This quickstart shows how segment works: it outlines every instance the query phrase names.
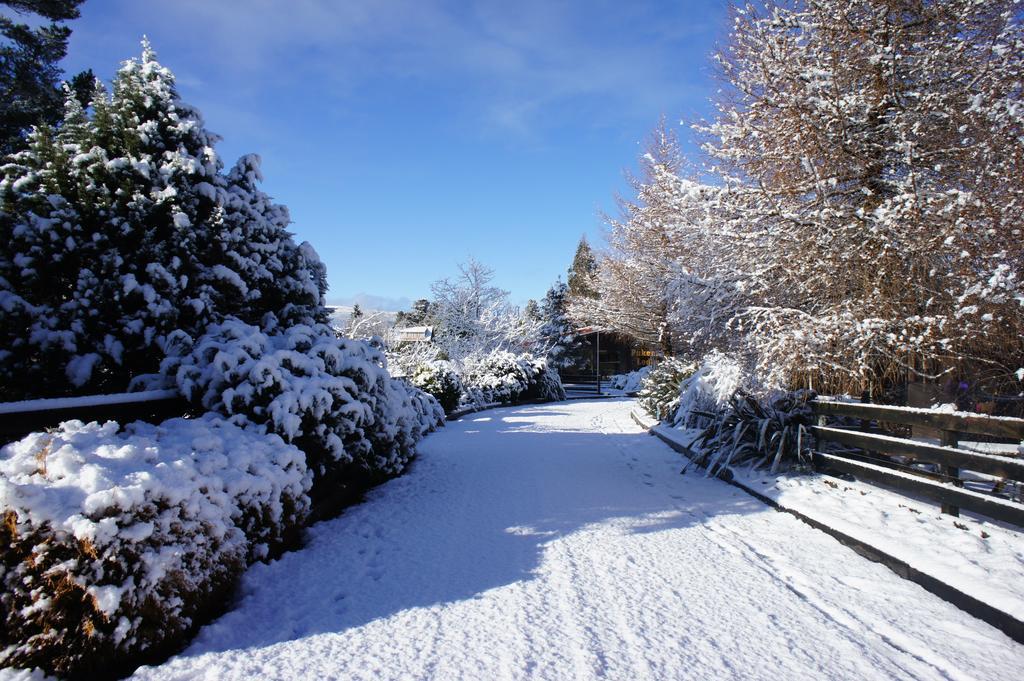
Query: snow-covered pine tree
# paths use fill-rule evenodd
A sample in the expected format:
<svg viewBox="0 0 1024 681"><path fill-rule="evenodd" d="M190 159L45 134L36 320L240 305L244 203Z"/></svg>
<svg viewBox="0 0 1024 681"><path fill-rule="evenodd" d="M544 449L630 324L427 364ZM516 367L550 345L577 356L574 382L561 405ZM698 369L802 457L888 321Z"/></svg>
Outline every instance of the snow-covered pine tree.
<svg viewBox="0 0 1024 681"><path fill-rule="evenodd" d="M25 137L33 126L54 123L61 118L62 106L59 62L64 58L71 30L63 23L80 17L78 7L85 0L3 0L0 4L5 6L0 18L0 156L25 148ZM27 23L17 20L16 15L32 15ZM79 81L85 74L80 74L74 78Z"/></svg>
<svg viewBox="0 0 1024 681"><path fill-rule="evenodd" d="M597 294L597 288L594 280L597 272L597 259L584 234L580 239L571 265L569 269L567 283L569 298L595 298Z"/></svg>
<svg viewBox="0 0 1024 681"><path fill-rule="evenodd" d="M529 319L534 320L541 320L542 318L539 303L534 299L529 299L526 304L523 311L524 315Z"/></svg>
<svg viewBox="0 0 1024 681"><path fill-rule="evenodd" d="M556 369L563 369L573 366L577 358L575 354L582 342L576 331L576 326L569 318L567 308L568 285L559 279L549 289L539 307L540 318L543 324L538 331L538 346L539 354L546 355L550 366Z"/></svg>
<svg viewBox="0 0 1024 681"><path fill-rule="evenodd" d="M288 213L254 188L259 174L253 157L245 157L227 178L213 148L217 138L205 129L200 114L178 98L172 73L157 62L152 48L144 42L142 59L126 61L114 80L110 97L97 85L90 117L68 90L65 119L56 130L43 126L31 135L28 148L4 166L0 189L0 373L9 398L124 389L133 376L157 371L164 339L177 329L195 337L227 314L268 322L322 319L323 268L310 246L296 246L284 230Z"/></svg>
<svg viewBox="0 0 1024 681"><path fill-rule="evenodd" d="M263 180L258 156L250 154L240 158L226 177L226 191L221 218L222 228L213 231L214 248L203 270L210 292L219 291L219 298L214 306L220 317L231 315L255 325L267 325L262 316L272 311L281 327L297 324L327 323L323 298L326 288L326 276L322 263L309 243L296 245L287 229L291 221L287 207L273 202L258 186Z"/></svg>
<svg viewBox="0 0 1024 681"><path fill-rule="evenodd" d="M996 374L1009 375L1024 356L1024 295L1020 274L1024 269L1024 183L1024 113L1020 85L1024 80L1024 34L1019 3L1014 0L817 0L737 8L728 45L718 58L727 87L720 98L718 119L701 129L708 137L705 149L720 165L725 183L734 186L735 266L752 301L735 326L749 342L764 370L781 381L830 390L858 391L903 378L907 372L940 373L967 362Z"/></svg>
<svg viewBox="0 0 1024 681"><path fill-rule="evenodd" d="M409 311L400 311L396 314L395 323L396 327L416 326L431 323L431 317L432 313L430 300L425 299L419 299L414 301Z"/></svg>

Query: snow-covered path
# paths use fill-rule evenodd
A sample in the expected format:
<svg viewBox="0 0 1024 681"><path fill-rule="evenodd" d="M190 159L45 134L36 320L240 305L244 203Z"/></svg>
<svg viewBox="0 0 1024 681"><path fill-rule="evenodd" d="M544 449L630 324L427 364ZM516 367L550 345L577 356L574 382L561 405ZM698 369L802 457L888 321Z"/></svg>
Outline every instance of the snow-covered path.
<svg viewBox="0 0 1024 681"><path fill-rule="evenodd" d="M785 514L777 513L726 484L691 473L680 476L681 458L630 422L628 400L604 400L501 409L470 416L427 438L410 473L375 490L366 502L312 529L308 547L250 571L238 607L205 629L187 651L160 667L140 669L138 678L425 679L743 679L869 678L980 679L1016 678L1024 661L1023 646Z"/></svg>

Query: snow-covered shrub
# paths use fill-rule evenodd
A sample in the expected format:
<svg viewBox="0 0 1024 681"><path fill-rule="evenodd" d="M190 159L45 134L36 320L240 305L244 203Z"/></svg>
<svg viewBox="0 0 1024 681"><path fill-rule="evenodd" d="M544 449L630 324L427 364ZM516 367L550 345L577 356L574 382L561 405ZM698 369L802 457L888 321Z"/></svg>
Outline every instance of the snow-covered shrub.
<svg viewBox="0 0 1024 681"><path fill-rule="evenodd" d="M458 406L459 409L472 408L481 408L485 407L493 402L480 388L469 386L464 384L464 388Z"/></svg>
<svg viewBox="0 0 1024 681"><path fill-rule="evenodd" d="M674 411L662 417L671 420L675 426L685 428L703 427L708 425L710 417L704 414L717 414L725 410L734 394L741 390L748 392L757 391L759 386L750 371L746 370L736 359L721 353L714 351L703 358L698 369L680 385L678 400Z"/></svg>
<svg viewBox="0 0 1024 681"><path fill-rule="evenodd" d="M133 422L120 433L118 423L65 422L51 433L35 433L0 450L0 582L0 666L39 667L56 674L83 676L111 671L180 644L180 636L224 601L248 562L270 556L276 548L295 539L309 509L310 478L302 452L277 437L247 432L213 414L195 420L171 419L158 426Z"/></svg>
<svg viewBox="0 0 1024 681"><path fill-rule="evenodd" d="M443 349L438 345L432 342L402 342L397 339L400 329L395 328L391 330L384 340L384 348L389 369L393 376L410 376L422 365L434 362L445 362L449 359Z"/></svg>
<svg viewBox="0 0 1024 681"><path fill-rule="evenodd" d="M697 368L695 364L676 358L667 358L650 369L642 382L642 387L639 393L639 402L649 413L660 420L668 420L674 415L679 404L681 386L684 380L691 376Z"/></svg>
<svg viewBox="0 0 1024 681"><path fill-rule="evenodd" d="M805 464L809 458L806 428L814 423L814 415L808 402L816 396L813 391L803 390L759 398L739 388L732 394L692 445L698 456L696 463L706 468L708 475L715 475L731 466L753 461L756 466L770 465L773 473L782 464Z"/></svg>
<svg viewBox="0 0 1024 681"><path fill-rule="evenodd" d="M275 433L302 449L313 472L315 500L333 492L323 481L341 482L346 474L367 476L373 482L397 474L406 466L421 435L443 422L443 411L423 407L431 398L410 396L416 389L389 375L383 353L366 342L337 338L328 326L294 326L268 333L234 318L210 327L207 333L194 341L182 334L172 337L162 369L188 399L206 409L223 414L238 424Z"/></svg>
<svg viewBox="0 0 1024 681"><path fill-rule="evenodd" d="M634 371L623 374L617 374L610 377L608 383L609 388L616 390L620 390L627 394L631 394L638 393L642 387L643 382L651 370L651 366L646 366Z"/></svg>
<svg viewBox="0 0 1024 681"><path fill-rule="evenodd" d="M453 364L442 360L438 360L422 364L415 369L408 378L411 384L435 397L440 403L444 410L449 413L456 409L464 390L462 381Z"/></svg>
<svg viewBox="0 0 1024 681"><path fill-rule="evenodd" d="M446 422L447 412L435 396L401 379L393 379L404 388L412 407L416 414L421 436L431 432Z"/></svg>
<svg viewBox="0 0 1024 681"><path fill-rule="evenodd" d="M500 402L504 403L516 401L527 389L529 385L528 375L519 357L507 351L498 350L487 354L471 357L466 360L463 381L467 388L478 390L485 402Z"/></svg>
<svg viewBox="0 0 1024 681"><path fill-rule="evenodd" d="M200 113L178 98L172 73L158 62L147 44L140 60L127 61L115 77L111 96L98 84L88 113L69 92L65 117L56 130L43 126L31 135L28 147L0 168L0 378L7 398L123 390L134 375L156 371L167 338L178 329L196 337L210 323L231 315L256 324L269 312L285 324L325 321L323 265L309 244L296 244L287 231L289 212L260 190L259 158L245 155L228 173L213 148L217 138L205 129Z"/></svg>
<svg viewBox="0 0 1024 681"><path fill-rule="evenodd" d="M527 379L527 387L520 397L522 399L551 400L564 400L566 396L560 377L557 371L549 365L549 360L545 358L530 359L522 358L519 363L523 369Z"/></svg>

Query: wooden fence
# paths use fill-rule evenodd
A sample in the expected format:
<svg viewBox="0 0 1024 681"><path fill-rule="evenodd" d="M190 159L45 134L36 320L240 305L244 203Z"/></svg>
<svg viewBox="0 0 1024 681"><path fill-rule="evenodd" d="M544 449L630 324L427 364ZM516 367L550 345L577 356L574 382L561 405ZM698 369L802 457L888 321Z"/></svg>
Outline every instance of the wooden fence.
<svg viewBox="0 0 1024 681"><path fill-rule="evenodd" d="M1024 439L1024 419L999 417L818 399L811 403L819 424L810 429L820 443L813 455L816 468L851 474L860 479L889 486L907 494L921 496L941 504L943 512L958 515L961 508L1024 527L1024 505L996 495L998 480L992 479L992 489L981 491L964 488L963 471L970 471L995 478L1024 481L1024 458L983 453L962 448L959 444L969 435L1019 442ZM937 444L885 434L871 424L896 424L936 429L942 434ZM857 426L829 426L829 419L838 417L860 420ZM820 452L822 441L856 450L831 448ZM920 467L922 463L937 465L936 471Z"/></svg>
<svg viewBox="0 0 1024 681"><path fill-rule="evenodd" d="M186 413L189 405L176 390L158 390L142 392L50 399L42 399L0 404L0 444L15 440L29 433L58 425L62 421L76 419L85 422L114 420L122 423L138 420L157 422Z"/></svg>

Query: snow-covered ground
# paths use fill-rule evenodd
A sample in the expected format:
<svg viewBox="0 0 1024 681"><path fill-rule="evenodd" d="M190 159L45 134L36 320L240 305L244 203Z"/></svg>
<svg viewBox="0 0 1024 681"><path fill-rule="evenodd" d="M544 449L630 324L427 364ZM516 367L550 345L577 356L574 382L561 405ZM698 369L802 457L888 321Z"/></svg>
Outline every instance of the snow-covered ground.
<svg viewBox="0 0 1024 681"><path fill-rule="evenodd" d="M786 507L871 545L921 571L1020 620L1024 620L1024 534L1002 526L983 517L965 512L959 517L942 514L938 505L897 493L875 485L818 475L772 475L767 471L736 470L738 481Z"/></svg>
<svg viewBox="0 0 1024 681"><path fill-rule="evenodd" d="M939 504L876 485L817 474L775 474L748 466L732 468L737 482L789 509L865 543L948 585L1020 620L1024 620L1024 533L980 515L965 511L958 517L941 513ZM656 428L661 435L687 447L700 435L700 429L678 429L659 423L639 409L634 409L633 416L649 428Z"/></svg>
<svg viewBox="0 0 1024 681"><path fill-rule="evenodd" d="M851 678L995 679L1016 677L1024 656L1024 646L786 514L777 513L734 487L690 473L681 477L681 457L631 422L632 401L605 399L500 409L470 416L425 439L411 472L375 490L366 502L312 529L308 547L249 570L238 607L202 630L190 648L162 666L138 670L138 679L218 678L445 679L744 679Z"/></svg>

